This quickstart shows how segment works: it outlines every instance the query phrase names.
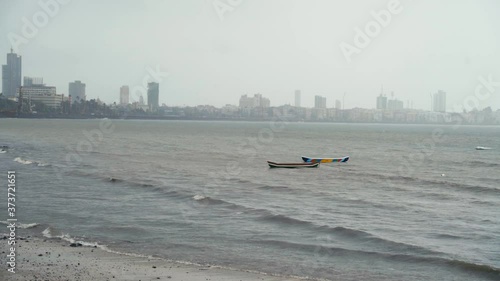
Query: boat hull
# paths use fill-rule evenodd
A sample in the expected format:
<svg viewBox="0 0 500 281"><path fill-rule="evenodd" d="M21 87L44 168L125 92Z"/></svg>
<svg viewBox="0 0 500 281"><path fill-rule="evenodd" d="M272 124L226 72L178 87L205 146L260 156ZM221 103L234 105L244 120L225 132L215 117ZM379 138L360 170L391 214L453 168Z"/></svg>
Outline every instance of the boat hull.
<svg viewBox="0 0 500 281"><path fill-rule="evenodd" d="M319 166L319 163L278 163L270 161L267 161L268 164L270 168L315 168Z"/></svg>
<svg viewBox="0 0 500 281"><path fill-rule="evenodd" d="M304 162L309 163L330 163L339 162L344 163L348 161L350 157L348 156L343 157L339 158L317 158L307 157L303 156L302 158Z"/></svg>
<svg viewBox="0 0 500 281"><path fill-rule="evenodd" d="M490 150L493 148L487 147L478 146L477 148L476 146L476 150Z"/></svg>

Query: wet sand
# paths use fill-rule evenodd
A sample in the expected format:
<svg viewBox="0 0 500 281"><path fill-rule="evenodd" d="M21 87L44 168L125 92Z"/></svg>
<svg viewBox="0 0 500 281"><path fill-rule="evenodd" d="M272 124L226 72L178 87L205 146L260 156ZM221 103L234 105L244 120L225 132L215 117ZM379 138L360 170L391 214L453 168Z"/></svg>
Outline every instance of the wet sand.
<svg viewBox="0 0 500 281"><path fill-rule="evenodd" d="M261 280L270 281L299 280L289 278L269 276L269 275L212 267L205 267L181 264L159 259L111 253L98 248L82 246L71 247L69 242L58 239L27 238L23 240L17 240L16 257L16 273L7 272L7 240L0 240L4 245L0 259L3 268L0 272L0 280L17 280L21 281L30 280L48 280L52 281L73 280L135 280L148 281L152 280L201 281L213 280L230 281L238 280L245 281Z"/></svg>

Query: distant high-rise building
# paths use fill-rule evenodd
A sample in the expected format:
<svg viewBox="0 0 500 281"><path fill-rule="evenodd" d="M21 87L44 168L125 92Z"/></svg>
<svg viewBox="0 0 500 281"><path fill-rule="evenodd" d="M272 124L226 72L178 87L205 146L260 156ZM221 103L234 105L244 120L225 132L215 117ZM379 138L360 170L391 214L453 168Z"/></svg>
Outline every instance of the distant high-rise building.
<svg viewBox="0 0 500 281"><path fill-rule="evenodd" d="M149 110L153 112L158 110L159 106L159 83L155 82L150 82L149 84L148 82L148 87L147 96L148 94L147 101L149 109Z"/></svg>
<svg viewBox="0 0 500 281"><path fill-rule="evenodd" d="M301 107L301 91L299 90L295 90L295 106L297 107Z"/></svg>
<svg viewBox="0 0 500 281"><path fill-rule="evenodd" d="M270 107L270 100L267 98L261 96L263 95L259 94L255 94L254 97L255 108L256 107L266 108Z"/></svg>
<svg viewBox="0 0 500 281"><path fill-rule="evenodd" d="M387 104L387 108L390 110L403 110L404 108L404 102L397 99L390 99L392 100L388 100Z"/></svg>
<svg viewBox="0 0 500 281"><path fill-rule="evenodd" d="M120 89L120 105L125 105L129 104L129 86L122 86Z"/></svg>
<svg viewBox="0 0 500 281"><path fill-rule="evenodd" d="M251 97L247 97L249 96L245 94L240 97L239 103L239 107L242 108L253 108L254 106L254 99Z"/></svg>
<svg viewBox="0 0 500 281"><path fill-rule="evenodd" d="M335 102L335 107L337 110L341 110L341 101L337 99Z"/></svg>
<svg viewBox="0 0 500 281"><path fill-rule="evenodd" d="M440 90L438 92L433 95L433 111L436 112L446 112L446 94L444 91Z"/></svg>
<svg viewBox="0 0 500 281"><path fill-rule="evenodd" d="M44 85L43 82L43 78L37 77L26 77L26 75L23 79L23 86L26 87L31 87L35 85Z"/></svg>
<svg viewBox="0 0 500 281"><path fill-rule="evenodd" d="M7 54L7 64L2 66L2 92L4 97L11 98L15 97L18 91L21 86L22 72L22 58L15 53L14 54L11 48L11 53Z"/></svg>
<svg viewBox="0 0 500 281"><path fill-rule="evenodd" d="M376 108L379 109L387 109L388 105L388 101L387 97L381 94L377 98L377 104Z"/></svg>
<svg viewBox="0 0 500 281"><path fill-rule="evenodd" d="M69 89L68 93L70 97L71 103L78 102L80 102L86 100L86 85L80 81L77 80L77 81L69 83Z"/></svg>
<svg viewBox="0 0 500 281"><path fill-rule="evenodd" d="M323 96L316 95L315 98L315 108L326 108L326 97L321 97Z"/></svg>
<svg viewBox="0 0 500 281"><path fill-rule="evenodd" d="M139 105L144 105L145 104L143 96L141 95L139 98Z"/></svg>
<svg viewBox="0 0 500 281"><path fill-rule="evenodd" d="M242 108L257 108L261 107L262 108L266 108L270 107L270 101L269 99L264 97L263 98L261 94L255 94L254 97L249 97L249 96L245 94L240 97L239 103L239 107Z"/></svg>

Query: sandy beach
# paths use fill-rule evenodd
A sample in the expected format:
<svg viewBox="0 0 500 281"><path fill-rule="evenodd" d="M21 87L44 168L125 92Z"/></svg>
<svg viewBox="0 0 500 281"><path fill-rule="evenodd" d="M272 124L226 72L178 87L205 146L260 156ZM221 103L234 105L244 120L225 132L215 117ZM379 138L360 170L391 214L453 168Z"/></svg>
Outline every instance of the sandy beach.
<svg viewBox="0 0 500 281"><path fill-rule="evenodd" d="M205 267L175 263L160 259L126 255L113 253L97 248L85 246L72 247L69 242L58 239L25 238L17 241L17 249L16 270L14 274L7 271L7 242L3 248L0 260L4 268L0 274L0 280L17 280L21 281L36 280L60 281L65 280L132 280L136 281L165 280L190 281L225 280L230 281L239 280L245 281L260 280L270 281L291 280L295 279L270 276L262 274L210 267Z"/></svg>

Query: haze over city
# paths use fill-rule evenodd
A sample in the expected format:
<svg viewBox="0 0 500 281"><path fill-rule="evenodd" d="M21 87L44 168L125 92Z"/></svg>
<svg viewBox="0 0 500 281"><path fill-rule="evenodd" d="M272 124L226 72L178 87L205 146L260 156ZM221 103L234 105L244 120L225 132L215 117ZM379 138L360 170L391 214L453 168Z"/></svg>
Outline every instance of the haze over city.
<svg viewBox="0 0 500 281"><path fill-rule="evenodd" d="M346 92L345 107L375 108L375 99L383 84L387 96L393 91L395 97L405 102L411 99L414 108L430 109L430 94L442 90L447 93L447 107L451 111L454 104L462 104L464 99L473 94L480 76L500 80L500 37L496 28L500 23L497 13L500 8L498 1L398 1L398 12L392 14L389 22L377 35L370 38L370 43L347 59L339 45L344 42L355 47L355 28L365 30L365 26L375 18L372 14L388 9L389 1L368 1L352 3L345 1L234 1L229 10L227 1L131 1L110 2L73 0L59 5L59 9L35 35L14 47L14 51L23 57L23 76L43 77L46 84L56 86L58 93L68 93L68 82L80 80L86 84L87 98L98 98L107 103L117 102L121 85L141 85L149 67L170 74L160 85L159 102L172 106L207 104L214 105L237 104L241 95L259 93L269 98L273 106L294 103L294 90L299 89L302 93L302 106L313 107L315 94L327 97L327 107L333 107L336 99L341 100ZM9 34L22 35L26 19L32 22L34 14L43 10L37 1L0 1L0 33L7 35L0 42L0 53L2 57L12 48ZM500 106L500 95L495 94L481 106L491 106L495 111Z"/></svg>
<svg viewBox="0 0 500 281"><path fill-rule="evenodd" d="M24 281L164 280L315 281L500 281L500 32L500 0L100 0L0 0L0 181L3 186L0 222L5 248L0 256L0 280Z"/></svg>

